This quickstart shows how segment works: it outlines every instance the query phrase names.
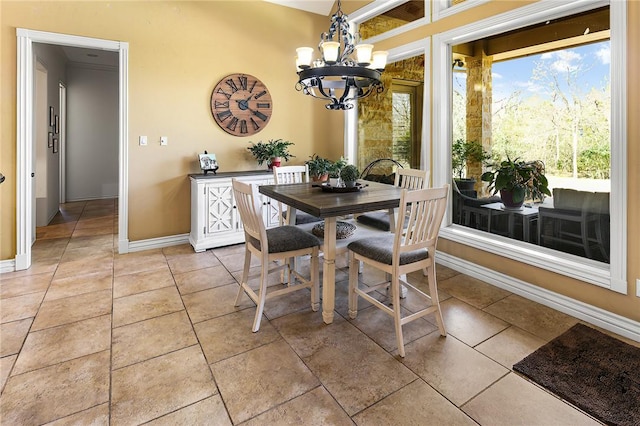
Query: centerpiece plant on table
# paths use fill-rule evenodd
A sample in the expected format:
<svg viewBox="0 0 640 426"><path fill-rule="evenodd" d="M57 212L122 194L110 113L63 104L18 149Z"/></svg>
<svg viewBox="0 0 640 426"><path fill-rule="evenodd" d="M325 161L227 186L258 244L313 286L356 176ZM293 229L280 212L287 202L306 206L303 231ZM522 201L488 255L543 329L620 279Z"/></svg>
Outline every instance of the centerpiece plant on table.
<svg viewBox="0 0 640 426"><path fill-rule="evenodd" d="M306 163L309 169L309 173L313 181L326 181L333 166L333 162L314 153Z"/></svg>

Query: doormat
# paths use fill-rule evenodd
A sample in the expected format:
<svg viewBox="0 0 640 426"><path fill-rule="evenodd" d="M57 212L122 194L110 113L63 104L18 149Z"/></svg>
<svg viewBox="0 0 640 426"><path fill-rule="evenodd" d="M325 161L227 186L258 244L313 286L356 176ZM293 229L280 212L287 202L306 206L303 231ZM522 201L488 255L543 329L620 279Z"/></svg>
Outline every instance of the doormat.
<svg viewBox="0 0 640 426"><path fill-rule="evenodd" d="M640 349L582 324L577 324L560 336L540 348L514 365L513 369L608 425L640 425Z"/></svg>

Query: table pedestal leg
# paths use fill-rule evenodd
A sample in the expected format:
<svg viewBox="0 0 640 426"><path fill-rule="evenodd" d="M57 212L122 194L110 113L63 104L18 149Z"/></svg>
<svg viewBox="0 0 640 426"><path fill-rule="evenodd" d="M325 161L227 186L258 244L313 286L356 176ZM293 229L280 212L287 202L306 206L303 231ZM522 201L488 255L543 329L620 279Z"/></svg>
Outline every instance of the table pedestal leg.
<svg viewBox="0 0 640 426"><path fill-rule="evenodd" d="M327 324L333 323L335 303L335 268L336 246L336 217L329 217L324 220L325 229L324 230L324 240L323 255L324 259L323 274L322 305L322 313L324 322Z"/></svg>

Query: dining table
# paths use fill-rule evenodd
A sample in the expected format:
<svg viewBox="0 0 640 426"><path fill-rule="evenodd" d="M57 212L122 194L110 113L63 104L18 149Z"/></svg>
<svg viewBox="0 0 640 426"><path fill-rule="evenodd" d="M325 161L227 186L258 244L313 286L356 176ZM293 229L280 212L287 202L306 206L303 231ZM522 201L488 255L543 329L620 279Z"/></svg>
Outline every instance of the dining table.
<svg viewBox="0 0 640 426"><path fill-rule="evenodd" d="M265 196L289 206L287 217L288 223L295 223L296 210L300 210L324 220L323 253L322 304L322 311L323 321L327 324L333 323L335 303L335 295L336 225L339 218L351 215L378 210L396 209L399 205L402 189L392 185L359 180L355 189L350 190L331 187L327 184L311 183L264 185L259 186L259 192Z"/></svg>

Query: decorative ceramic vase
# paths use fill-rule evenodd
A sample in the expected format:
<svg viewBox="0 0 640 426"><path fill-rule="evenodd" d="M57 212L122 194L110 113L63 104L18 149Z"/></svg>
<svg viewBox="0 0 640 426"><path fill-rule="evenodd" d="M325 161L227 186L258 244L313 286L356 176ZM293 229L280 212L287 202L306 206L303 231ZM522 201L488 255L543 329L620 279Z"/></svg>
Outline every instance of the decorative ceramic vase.
<svg viewBox="0 0 640 426"><path fill-rule="evenodd" d="M281 165L281 157L273 157L270 162L268 166L269 169L271 170L274 166L276 167L280 167Z"/></svg>

